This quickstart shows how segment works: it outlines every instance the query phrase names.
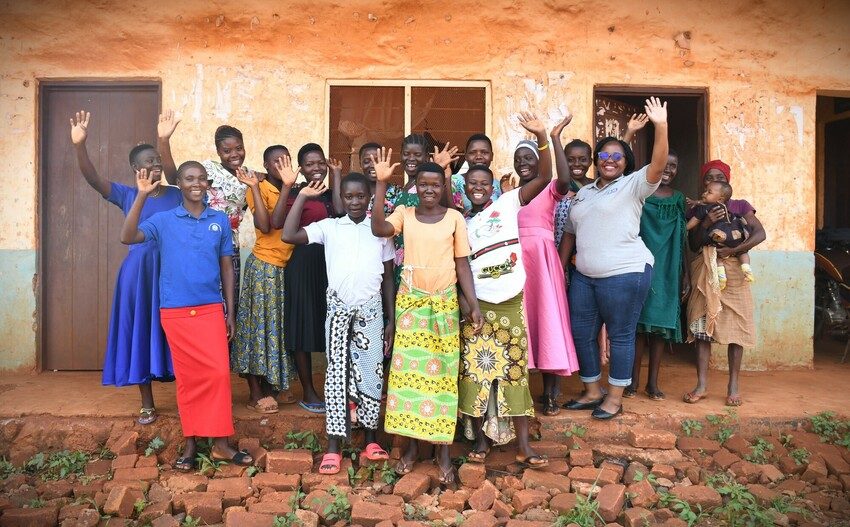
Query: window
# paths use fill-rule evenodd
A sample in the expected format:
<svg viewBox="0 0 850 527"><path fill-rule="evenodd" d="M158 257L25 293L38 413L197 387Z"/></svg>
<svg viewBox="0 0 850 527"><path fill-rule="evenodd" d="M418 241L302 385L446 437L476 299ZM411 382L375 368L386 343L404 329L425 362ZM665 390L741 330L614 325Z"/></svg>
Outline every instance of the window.
<svg viewBox="0 0 850 527"><path fill-rule="evenodd" d="M376 142L393 149L393 161L400 161L400 146L404 136L413 133L425 135L434 146L442 147L446 142L459 147L462 151L469 136L475 133L489 133L489 118L490 98L489 81L410 81L334 80L327 83L328 119L328 130L326 143L328 155L342 161L344 173L351 170L359 170L359 147L368 142Z"/></svg>

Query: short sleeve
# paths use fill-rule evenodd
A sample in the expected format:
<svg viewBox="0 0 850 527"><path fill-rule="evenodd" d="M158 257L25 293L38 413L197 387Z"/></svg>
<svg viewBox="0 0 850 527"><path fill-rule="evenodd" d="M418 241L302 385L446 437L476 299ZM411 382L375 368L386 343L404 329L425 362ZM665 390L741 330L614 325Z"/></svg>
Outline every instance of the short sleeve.
<svg viewBox="0 0 850 527"><path fill-rule="evenodd" d="M135 189L119 183L111 182L110 185L110 193L106 200L122 209L125 213L129 210L128 201L131 206L133 200L135 200L136 193Z"/></svg>
<svg viewBox="0 0 850 527"><path fill-rule="evenodd" d="M389 238L383 238L382 241L382 262L393 261L395 257L395 249L393 241Z"/></svg>
<svg viewBox="0 0 850 527"><path fill-rule="evenodd" d="M452 187L451 194L452 203L455 208L460 208L465 207L464 201L465 193L465 181L463 176L459 174L453 174L451 178Z"/></svg>
<svg viewBox="0 0 850 527"><path fill-rule="evenodd" d="M138 230L144 233L145 241L154 240L159 240L159 236L161 227L161 221L162 216L166 212L160 212L153 215L139 225Z"/></svg>
<svg viewBox="0 0 850 527"><path fill-rule="evenodd" d="M303 227L307 234L309 244L314 244L312 243L324 245L326 242L326 231L325 227L328 226L328 222L335 221L331 219L325 219L307 225Z"/></svg>
<svg viewBox="0 0 850 527"><path fill-rule="evenodd" d="M453 217L455 222L454 239L454 257L457 258L465 257L469 256L471 252L468 240L467 230L465 221L462 215L454 211Z"/></svg>
<svg viewBox="0 0 850 527"><path fill-rule="evenodd" d="M216 219L217 223L222 227L220 231L219 256L231 256L234 254L233 241L233 237L227 217L222 214L219 218Z"/></svg>
<svg viewBox="0 0 850 527"><path fill-rule="evenodd" d="M564 221L564 233L568 233L574 235L575 235L576 231L572 216L572 209L571 206L567 213L566 217Z"/></svg>
<svg viewBox="0 0 850 527"><path fill-rule="evenodd" d="M630 186L630 190L633 195L641 199L645 199L654 193L660 185L660 180L656 183L649 183L646 178L647 176L649 165L646 165L637 171L632 173L629 177L631 177Z"/></svg>
<svg viewBox="0 0 850 527"><path fill-rule="evenodd" d="M403 229L404 221L404 215L407 207L403 205L399 205L396 210L385 220L394 226L394 234L397 235L401 233Z"/></svg>
<svg viewBox="0 0 850 527"><path fill-rule="evenodd" d="M742 217L746 215L751 212L755 215L756 210L747 200L741 199L739 200L731 200L729 204L729 210L734 214L736 214Z"/></svg>
<svg viewBox="0 0 850 527"><path fill-rule="evenodd" d="M693 213L692 217L702 220L706 217L709 209L710 208L704 205L699 205L693 209Z"/></svg>

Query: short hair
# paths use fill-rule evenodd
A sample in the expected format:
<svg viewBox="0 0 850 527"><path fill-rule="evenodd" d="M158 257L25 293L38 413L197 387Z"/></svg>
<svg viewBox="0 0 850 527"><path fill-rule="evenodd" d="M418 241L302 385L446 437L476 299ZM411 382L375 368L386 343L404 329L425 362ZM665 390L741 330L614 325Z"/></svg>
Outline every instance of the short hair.
<svg viewBox="0 0 850 527"><path fill-rule="evenodd" d="M341 189L347 185L352 184L362 184L368 193L371 194L371 189L370 184L368 178L364 174L357 172L351 172L342 178L340 185Z"/></svg>
<svg viewBox="0 0 850 527"><path fill-rule="evenodd" d="M206 173L206 169L201 163L197 161L190 160L184 162L178 167L176 176L178 179L183 177L183 175L187 169L192 168L199 168Z"/></svg>
<svg viewBox="0 0 850 527"><path fill-rule="evenodd" d="M225 139L230 138L235 138L239 140L239 141L243 141L243 137L241 131L236 128L232 126L226 125L220 125L216 130L214 136L214 141L217 148Z"/></svg>
<svg viewBox="0 0 850 527"><path fill-rule="evenodd" d="M564 150L565 154L572 148L583 148L587 150L593 156L593 150L590 144L580 139L573 139L568 143L564 146Z"/></svg>
<svg viewBox="0 0 850 527"><path fill-rule="evenodd" d="M430 148L430 141L424 135L416 134L411 134L403 138L402 145L402 149L408 145L418 145L422 147L423 151L427 154Z"/></svg>
<svg viewBox="0 0 850 527"><path fill-rule="evenodd" d="M626 166L623 175L627 175L633 172L635 168L635 159L631 148L627 143L614 137L608 136L598 141L593 152L593 161L595 166L598 162L598 156L600 151L608 144L614 142L619 144L624 151Z"/></svg>
<svg viewBox="0 0 850 527"><path fill-rule="evenodd" d="M434 172L443 175L444 171L443 167L436 163L432 162L424 162L417 166L415 175L417 176L423 172Z"/></svg>
<svg viewBox="0 0 850 527"><path fill-rule="evenodd" d="M668 157L671 156L676 157L678 160L679 156L678 153L673 149L672 148L668 148Z"/></svg>
<svg viewBox="0 0 850 527"><path fill-rule="evenodd" d="M324 158L325 154L321 146L315 143L307 143L300 148L297 155L297 160L299 165L301 165L303 161L305 156L309 153L314 152L319 152Z"/></svg>
<svg viewBox="0 0 850 527"><path fill-rule="evenodd" d="M469 174L475 171L480 172L484 172L490 175L491 181L495 180L494 179L494 175L491 169L485 165L481 164L475 164L470 167L464 175L464 179L466 180Z"/></svg>
<svg viewBox="0 0 850 527"><path fill-rule="evenodd" d="M267 147L264 151L263 154L263 160L265 164L269 161L269 157L273 151L278 150L284 150L289 156L289 151L287 147L283 145L278 144Z"/></svg>
<svg viewBox="0 0 850 527"><path fill-rule="evenodd" d="M732 187L729 183L721 181L714 181L708 185L716 185L720 187L720 191L722 198L726 201L731 199L733 191Z"/></svg>
<svg viewBox="0 0 850 527"><path fill-rule="evenodd" d="M132 148L129 154L129 161L131 165L136 164L136 159L142 152L150 149L156 151L155 147L147 143L143 143L136 146Z"/></svg>
<svg viewBox="0 0 850 527"><path fill-rule="evenodd" d="M362 158L365 150L374 149L381 151L380 150L383 146L375 142L369 142L362 145L359 150L358 157Z"/></svg>
<svg viewBox="0 0 850 527"><path fill-rule="evenodd" d="M486 142L489 146L491 150L493 149L491 140L486 134L482 133L477 133L470 136L467 141L464 151L468 150L471 143L477 141L482 141Z"/></svg>

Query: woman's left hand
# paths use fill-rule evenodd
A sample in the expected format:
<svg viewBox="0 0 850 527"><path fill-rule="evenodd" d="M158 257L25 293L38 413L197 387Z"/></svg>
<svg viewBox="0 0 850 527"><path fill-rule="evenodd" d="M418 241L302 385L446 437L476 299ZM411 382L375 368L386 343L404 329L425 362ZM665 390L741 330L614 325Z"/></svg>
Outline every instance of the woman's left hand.
<svg viewBox="0 0 850 527"><path fill-rule="evenodd" d="M327 164L330 169L335 177L340 177L342 170L342 165L341 161L337 160L334 158L327 158Z"/></svg>
<svg viewBox="0 0 850 527"><path fill-rule="evenodd" d="M227 338L229 342L235 337L236 329L235 319L233 313L229 313L226 317L226 326Z"/></svg>
<svg viewBox="0 0 850 527"><path fill-rule="evenodd" d="M718 258L725 259L736 255L733 248L725 247L718 247L717 250Z"/></svg>
<svg viewBox="0 0 850 527"><path fill-rule="evenodd" d="M458 151L458 147L456 146L449 147L449 142L448 141L440 151L437 146L434 147L434 151L432 155L432 161L441 166L444 170L450 166L450 164L459 159Z"/></svg>
<svg viewBox="0 0 850 527"><path fill-rule="evenodd" d="M478 306L474 306L476 307L471 308L469 317L473 326L474 333L480 332L483 327L483 317Z"/></svg>
<svg viewBox="0 0 850 527"><path fill-rule="evenodd" d="M384 329L384 357L389 358L394 345L395 328L395 324L392 320L388 323L387 323Z"/></svg>

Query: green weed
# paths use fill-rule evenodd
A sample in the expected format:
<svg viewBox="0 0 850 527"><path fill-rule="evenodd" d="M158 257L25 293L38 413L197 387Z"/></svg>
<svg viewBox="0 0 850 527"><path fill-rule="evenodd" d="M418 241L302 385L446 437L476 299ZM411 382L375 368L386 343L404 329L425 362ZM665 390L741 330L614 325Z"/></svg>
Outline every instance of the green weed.
<svg viewBox="0 0 850 527"><path fill-rule="evenodd" d="M605 521L598 512L599 506L597 501L578 494L574 508L558 517L555 524L556 527L565 527L573 523L583 527L594 527L597 520L601 521L604 525Z"/></svg>
<svg viewBox="0 0 850 527"><path fill-rule="evenodd" d="M733 408L729 408L722 414L713 414L706 416L706 419L709 423L717 428L714 438L720 442L721 444L728 440L734 433L734 426L738 420L737 412Z"/></svg>
<svg viewBox="0 0 850 527"><path fill-rule="evenodd" d="M698 432L702 430L703 426L699 420L691 419L687 419L682 422L681 427L685 435L689 437L693 436L694 432Z"/></svg>
<svg viewBox="0 0 850 527"><path fill-rule="evenodd" d="M393 485L397 482L400 477L393 467L392 467L385 461L383 466L382 466L380 475L383 482L388 485Z"/></svg>
<svg viewBox="0 0 850 527"><path fill-rule="evenodd" d="M677 513L679 519L686 522L689 527L696 525L706 514L698 504L695 511L689 503L668 493L661 495L659 502L662 506L666 507Z"/></svg>
<svg viewBox="0 0 850 527"><path fill-rule="evenodd" d="M634 481L637 482L643 481L645 479L654 485L657 485L657 479L656 475L651 473L645 474L641 471L636 471L634 477Z"/></svg>
<svg viewBox="0 0 850 527"><path fill-rule="evenodd" d="M327 505L324 511L326 519L329 523L335 523L339 521L349 522L351 515L351 505L349 500L347 494L341 491L336 486L331 486L329 492L334 499L334 501Z"/></svg>
<svg viewBox="0 0 850 527"><path fill-rule="evenodd" d="M759 505L751 492L743 485L736 482L730 477L724 474L715 480L716 490L723 498L724 504L713 511L714 516L722 521L729 527L772 527L774 524L772 516L764 508Z"/></svg>
<svg viewBox="0 0 850 527"><path fill-rule="evenodd" d="M299 432L292 431L288 433L286 437L288 441L284 446L285 449L305 449L309 450L314 454L323 451L318 436L312 431L308 430Z"/></svg>
<svg viewBox="0 0 850 527"><path fill-rule="evenodd" d="M44 507L46 501L40 498L30 499L26 506L28 508L40 508Z"/></svg>
<svg viewBox="0 0 850 527"><path fill-rule="evenodd" d="M145 456L150 456L160 451L165 445L164 441L158 436L156 436L149 442L147 447L145 450Z"/></svg>
<svg viewBox="0 0 850 527"><path fill-rule="evenodd" d="M576 437L580 438L584 438L586 434L586 427L578 425L573 424L569 429L564 432L564 435L568 438Z"/></svg>
<svg viewBox="0 0 850 527"><path fill-rule="evenodd" d="M8 478L12 475L18 472L18 469L9 461L4 457L0 459L0 480L4 480Z"/></svg>
<svg viewBox="0 0 850 527"><path fill-rule="evenodd" d="M774 446L762 438L758 438L752 446L751 444L751 452L744 457L749 461L758 464L763 464L767 463L770 456L770 452L774 451Z"/></svg>
<svg viewBox="0 0 850 527"><path fill-rule="evenodd" d="M184 518L184 519L182 523L182 527L198 527L200 524L200 518L193 518L192 516L188 515Z"/></svg>
<svg viewBox="0 0 850 527"><path fill-rule="evenodd" d="M148 503L144 498L140 498L135 501L134 506L134 510L137 516L143 512L146 507L147 507Z"/></svg>
<svg viewBox="0 0 850 527"><path fill-rule="evenodd" d="M808 464L810 456L810 452L804 448L797 448L789 452L790 457L794 459L794 460L797 465Z"/></svg>

